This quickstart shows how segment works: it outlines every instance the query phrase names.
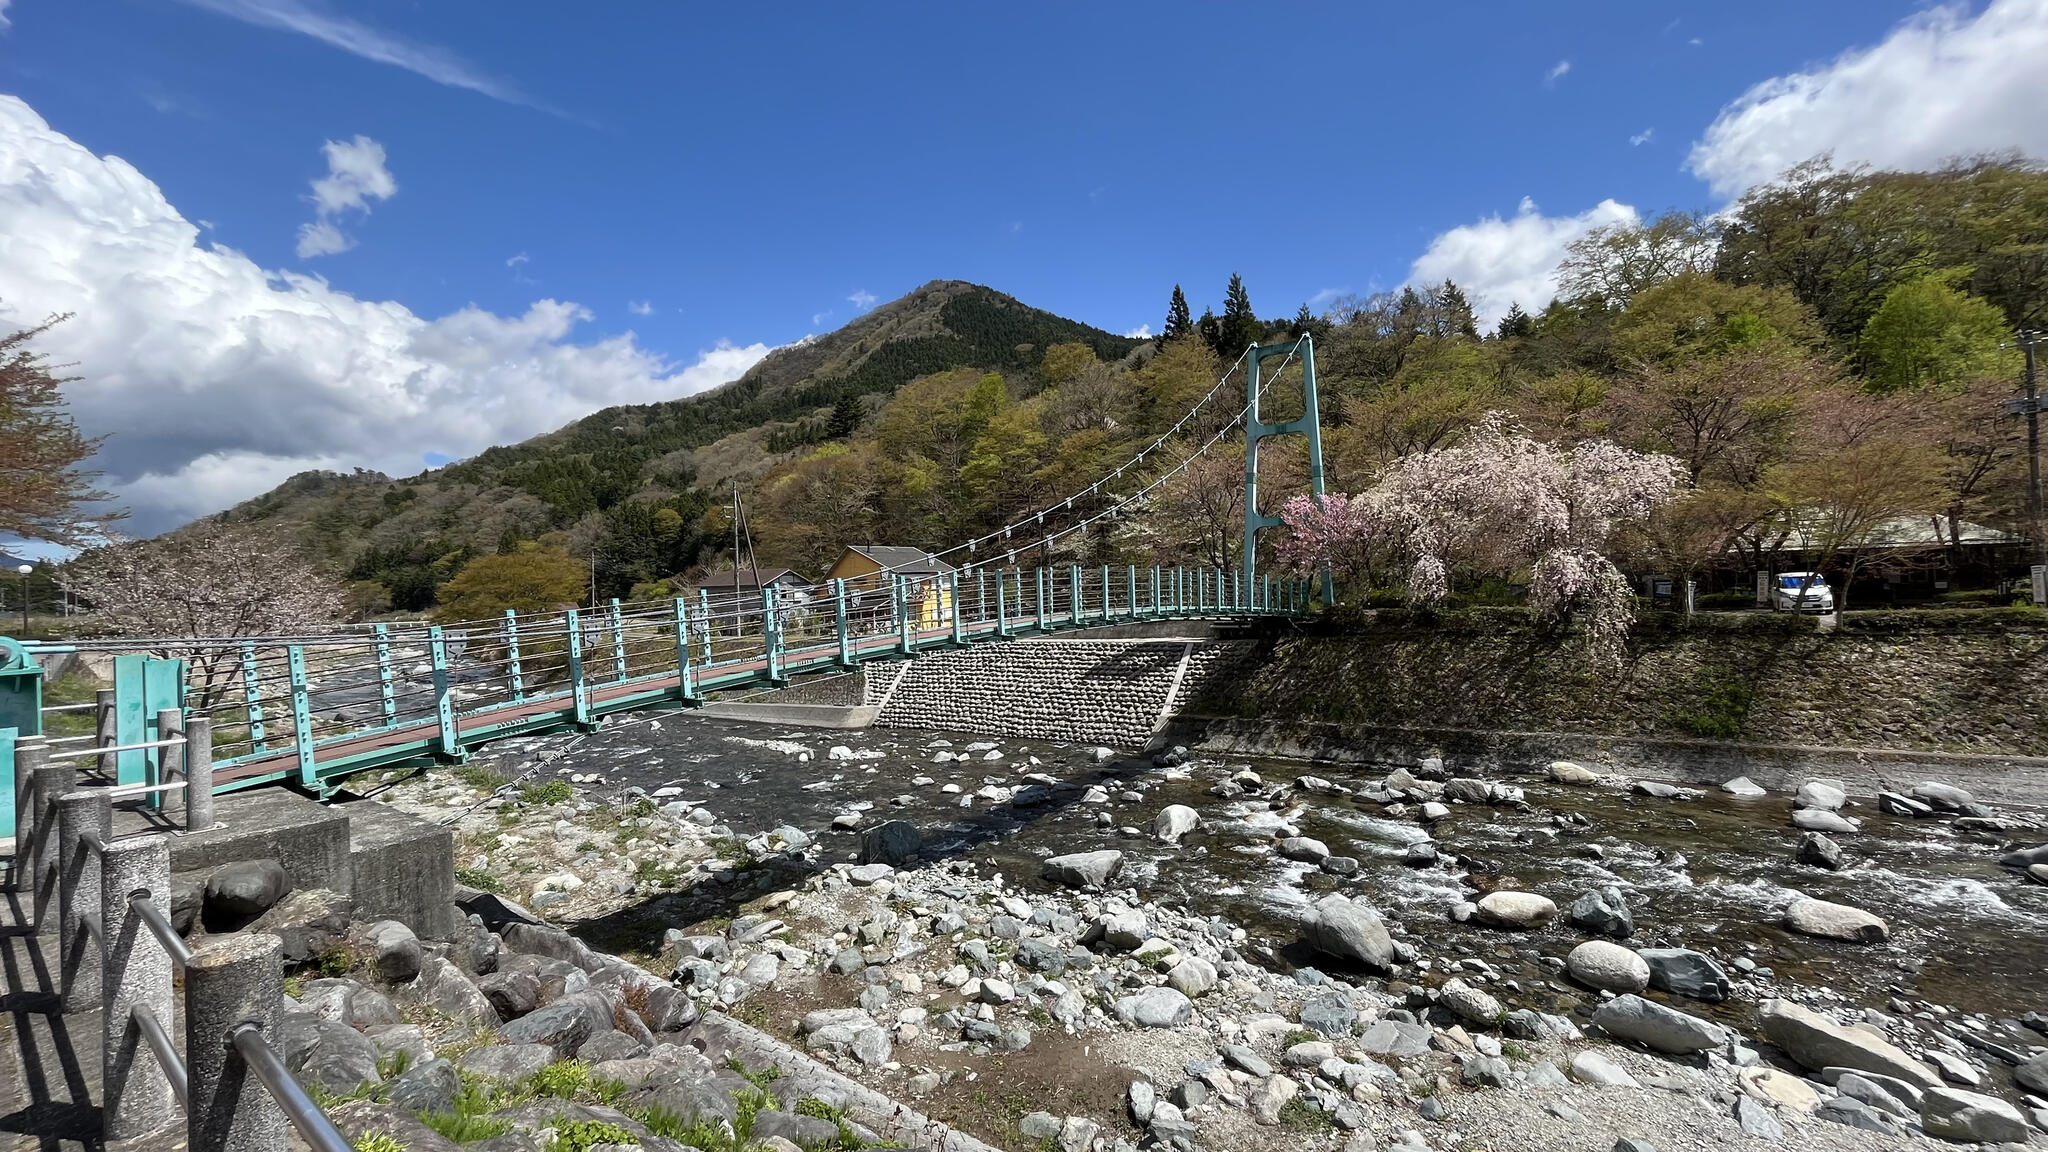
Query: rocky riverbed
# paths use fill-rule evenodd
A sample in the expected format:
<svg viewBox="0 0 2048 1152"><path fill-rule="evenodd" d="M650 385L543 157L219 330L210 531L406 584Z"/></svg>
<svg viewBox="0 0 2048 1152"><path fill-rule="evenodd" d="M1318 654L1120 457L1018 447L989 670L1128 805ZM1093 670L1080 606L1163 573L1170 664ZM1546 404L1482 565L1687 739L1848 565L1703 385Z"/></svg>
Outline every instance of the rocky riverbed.
<svg viewBox="0 0 2048 1152"><path fill-rule="evenodd" d="M1846 797L1822 781L1787 797L1741 786L1691 793L1596 766L1542 765L1486 780L1436 760L1363 768L1186 757L1121 758L1102 750L959 735L785 732L671 715L627 720L590 736L507 742L469 766L391 785L379 798L456 824L461 875L671 979L694 1004L753 1023L875 1088L1002 1147L1433 1148L1679 1147L1711 1140L1851 1148L1952 1140L2015 1144L2048 1130L2048 889L2019 852L2048 838L2030 813L1988 810L1937 782L1906 782L1888 798Z"/></svg>

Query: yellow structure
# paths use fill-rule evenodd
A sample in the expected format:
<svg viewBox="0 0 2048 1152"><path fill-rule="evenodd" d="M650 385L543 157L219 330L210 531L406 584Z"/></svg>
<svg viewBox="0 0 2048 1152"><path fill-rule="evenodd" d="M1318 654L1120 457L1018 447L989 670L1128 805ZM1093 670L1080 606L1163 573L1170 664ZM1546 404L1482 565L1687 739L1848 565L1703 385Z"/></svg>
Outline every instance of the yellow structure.
<svg viewBox="0 0 2048 1152"><path fill-rule="evenodd" d="M892 577L903 577L912 626L923 630L951 627L954 607L949 578L955 567L921 549L912 547L868 545L849 546L826 574L825 581L845 580L853 613L857 616L889 614Z"/></svg>

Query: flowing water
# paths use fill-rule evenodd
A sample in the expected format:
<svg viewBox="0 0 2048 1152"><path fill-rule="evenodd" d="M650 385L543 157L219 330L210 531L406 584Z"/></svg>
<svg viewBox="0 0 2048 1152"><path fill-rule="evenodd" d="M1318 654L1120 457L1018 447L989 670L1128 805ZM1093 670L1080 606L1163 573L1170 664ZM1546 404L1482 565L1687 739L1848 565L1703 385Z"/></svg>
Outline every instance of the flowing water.
<svg viewBox="0 0 2048 1152"><path fill-rule="evenodd" d="M1576 995L1537 959L1562 956L1583 937L1563 923L1562 910L1587 889L1618 884L1627 894L1638 925L1631 945L1677 945L1753 959L1784 986L1830 986L1854 1002L1881 1009L1894 996L2007 1018L2048 1008L2048 890L1996 865L2009 845L1957 831L1948 822L1882 816L1868 799L1850 812L1865 821L1863 834L1839 837L1852 863L1840 873L1797 865L1789 795L1742 800L1715 790L1693 800L1666 800L1524 777L1528 810L1454 804L1450 818L1430 828L1350 797L1291 792L1278 808L1258 799L1221 799L1209 790L1234 770L1250 766L1271 786L1310 773L1356 788L1391 770L1293 761L1195 758L1180 780L1139 757L1096 766L1075 745L930 732L785 730L671 713L632 719L583 738L557 766L604 775L606 788L675 786L744 836L789 823L818 838L826 863L851 858L858 834L831 830L832 817L864 804L867 822L896 817L918 824L929 852L965 853L1032 887L1044 856L1113 847L1126 853L1121 883L1183 910L1227 918L1252 934L1248 955L1276 967L1315 962L1296 945L1295 918L1319 894L1337 890L1368 896L1427 958L1479 957L1519 985L1502 997L1514 1005L1566 1007ZM1784 906L1800 893L1863 907L1887 919L1893 939L1874 947L1806 939L1775 926ZM1559 921L1531 935L1453 922L1448 910L1493 885L1540 891L1561 906ZM1282 819L1362 864L1358 875L1341 879L1272 854L1271 827ZM1098 812L1149 834L1154 815L1169 802L1192 805L1217 831L1191 833L1178 849L1098 825ZM1048 802L1022 806L975 797L983 786L1015 787L1031 771L1067 782ZM1434 839L1441 855L1464 863L1417 869L1401 861L1408 844ZM954 752L993 743L1002 758L933 763L935 739ZM1080 789L1100 783L1110 802L1086 802ZM827 760L832 745L844 745L863 759ZM1570 813L1585 817L1585 827L1560 827Z"/></svg>

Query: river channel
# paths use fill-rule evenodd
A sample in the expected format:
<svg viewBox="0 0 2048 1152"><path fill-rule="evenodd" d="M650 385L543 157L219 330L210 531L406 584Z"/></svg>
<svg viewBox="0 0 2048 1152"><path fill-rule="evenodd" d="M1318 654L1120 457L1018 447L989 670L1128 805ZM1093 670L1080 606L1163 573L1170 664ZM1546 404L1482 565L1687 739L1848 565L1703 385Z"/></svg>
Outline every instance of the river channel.
<svg viewBox="0 0 2048 1152"><path fill-rule="evenodd" d="M1565 786L1531 774L1511 780L1526 789L1527 808L1454 804L1451 817L1429 827L1353 797L1292 791L1280 802L1214 796L1212 787L1247 766L1273 786L1309 773L1356 789L1394 769L1197 755L1175 773L1131 755L1098 765L1078 746L951 732L789 730L672 713L625 718L577 742L555 766L603 776L600 794L635 787L702 803L743 837L790 824L817 838L825 863L852 858L858 833L833 829L834 817L857 810L866 822L901 817L920 827L929 855L968 855L1032 888L1042 857L1114 846L1126 854L1119 884L1187 912L1221 917L1248 930L1247 957L1277 968L1316 962L1295 944L1297 916L1324 890L1366 895L1440 973L1443 961L1477 956L1513 982L1501 996L1519 1006L1568 1009L1585 996L1541 961L1564 956L1583 936L1559 919L1537 933L1511 933L1453 921L1449 910L1491 885L1540 891L1565 908L1587 889L1616 884L1626 893L1637 923L1631 946L1687 946L1759 965L1751 988L1829 986L1851 1002L1882 1010L1897 997L2005 1019L2048 1008L2048 890L1996 864L2009 845L1943 822L1881 815L1870 797L1851 797L1864 832L1839 838L1851 863L1839 873L1797 864L1789 794L1742 800L1714 789L1691 799L1659 799L1608 786ZM1856 945L1796 937L1777 925L1784 906L1799 894L1861 906L1887 919L1893 936L1883 945ZM1340 878L1275 855L1271 829L1277 819L1361 862L1359 874ZM1170 802L1194 806L1206 823L1176 848L1138 834ZM1031 772L1061 781L1048 800L1022 805L977 795L982 788L1013 789ZM1426 868L1403 863L1409 845L1432 839L1445 862ZM1100 785L1108 799L1086 799L1088 786ZM837 744L856 758L827 758Z"/></svg>

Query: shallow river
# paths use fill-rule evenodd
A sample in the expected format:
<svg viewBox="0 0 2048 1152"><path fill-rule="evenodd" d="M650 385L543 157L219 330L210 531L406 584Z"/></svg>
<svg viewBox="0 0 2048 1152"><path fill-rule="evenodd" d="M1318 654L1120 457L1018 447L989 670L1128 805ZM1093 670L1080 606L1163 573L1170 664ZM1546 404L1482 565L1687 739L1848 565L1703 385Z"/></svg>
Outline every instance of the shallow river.
<svg viewBox="0 0 2048 1152"><path fill-rule="evenodd" d="M1530 810L1461 805L1434 828L1386 816L1370 802L1296 793L1276 813L1363 866L1357 876L1340 879L1277 857L1243 818L1271 810L1263 801L1224 800L1208 792L1231 771L1250 765L1271 785L1311 773L1354 788L1392 769L1196 756L1189 779L1171 780L1142 757L1095 767L1075 745L928 732L787 730L674 714L631 718L581 740L560 764L604 775L607 788L676 786L745 837L788 823L820 838L827 863L851 857L858 834L831 830L833 817L865 801L867 822L899 816L920 826L929 852L968 853L1032 887L1043 856L1113 846L1126 852L1122 883L1186 911L1225 917L1251 932L1248 956L1276 966L1311 962L1293 943L1295 916L1323 890L1366 894L1428 958L1480 957L1522 985L1512 1004L1559 1005L1572 993L1536 963L1538 954L1561 957L1583 937L1562 921L1529 936L1455 923L1447 912L1476 892L1465 876L1548 894L1562 910L1587 889L1613 883L1626 891L1637 922L1632 945L1680 945L1751 958L1789 985L1829 985L1855 1001L1881 1009L1894 995L2007 1018L2048 1007L2048 890L1998 867L1999 842L1957 833L1944 821L1885 817L1867 797L1847 812L1865 821L1863 834L1838 837L1852 863L1838 874L1796 864L1788 794L1743 801L1715 790L1694 800L1668 800L1522 777ZM1861 946L1797 938L1774 925L1796 893L1862 906L1886 918L1894 935L1886 945ZM1098 812L1149 833L1154 815L1167 803L1186 803L1221 826L1216 834L1191 833L1179 849L1098 826ZM973 796L985 784L1012 786L1036 770L1080 786L1102 782L1111 802L1084 803L1078 789L1061 789L1049 803L1020 808ZM933 740L994 743L1003 758L933 763ZM1401 859L1408 844L1428 839L1471 866L1408 867ZM873 758L828 761L835 743ZM1559 828L1564 814L1583 815L1590 828Z"/></svg>

